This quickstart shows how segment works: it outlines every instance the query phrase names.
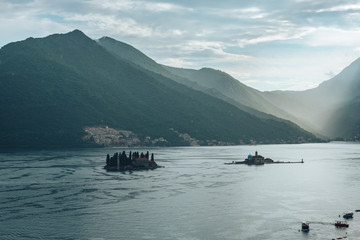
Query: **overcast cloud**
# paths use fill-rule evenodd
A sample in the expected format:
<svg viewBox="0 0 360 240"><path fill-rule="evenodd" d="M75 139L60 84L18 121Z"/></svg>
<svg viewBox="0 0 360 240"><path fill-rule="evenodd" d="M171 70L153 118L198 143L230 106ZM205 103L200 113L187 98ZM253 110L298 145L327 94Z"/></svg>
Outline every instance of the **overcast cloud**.
<svg viewBox="0 0 360 240"><path fill-rule="evenodd" d="M64 0L60 1L44 0L0 0L0 46L29 37L43 37L55 33L65 33L78 28L94 40L105 35L127 43L137 48L159 63L171 66L198 69L202 67L210 67L227 72L240 81L259 90L300 90L316 87L318 84L336 74L360 56L360 1L344 0L261 0L233 0L214 1L210 0L157 1L117 0Z"/></svg>

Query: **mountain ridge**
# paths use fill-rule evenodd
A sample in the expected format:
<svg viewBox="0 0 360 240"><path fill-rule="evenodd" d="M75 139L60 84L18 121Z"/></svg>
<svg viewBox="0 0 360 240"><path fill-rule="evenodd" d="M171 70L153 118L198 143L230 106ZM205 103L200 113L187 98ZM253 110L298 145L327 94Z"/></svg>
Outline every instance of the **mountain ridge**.
<svg viewBox="0 0 360 240"><path fill-rule="evenodd" d="M263 118L268 118L269 114L275 117L291 121L308 131L315 133L319 137L326 139L359 139L360 133L357 126L360 125L360 117L352 112L357 108L358 91L360 90L360 82L355 80L360 73L360 57L352 63L337 75L330 79L321 83L318 87L302 91L280 91L262 92L251 88L243 84L226 73L221 71L208 68L203 68L198 70L177 68L162 65L157 72L187 86L223 100L237 107L242 110ZM342 111L345 117L351 115L355 118L352 124L346 124L349 119L336 115ZM156 62L152 60L152 65L155 66ZM344 131L342 128L349 129ZM154 69L147 68L151 71Z"/></svg>
<svg viewBox="0 0 360 240"><path fill-rule="evenodd" d="M290 122L258 118L228 103L186 86L155 72L136 66L131 62L116 56L78 30L65 34L56 34L36 39L32 38L6 45L0 49L0 111L3 113L0 118L0 127L3 137L0 141L0 147L4 148L22 146L38 147L47 146L94 146L95 142L83 142L85 126L104 125L137 133L141 139L150 138L163 138L162 146L176 146L189 145L188 136L200 145L267 143L292 143L318 141L313 135L301 129Z"/></svg>
<svg viewBox="0 0 360 240"><path fill-rule="evenodd" d="M211 81L215 83L225 77L220 75L225 75L226 80L231 80L230 86L235 86L240 85L247 90L241 92L247 93L248 89L250 89L250 95L255 95L249 99L256 101L262 97L258 95L258 90L248 87L237 80L236 80L226 73L221 71L208 68L203 68L199 70L191 69L176 68L160 64L158 64L153 60L138 50L127 44L108 37L103 37L98 40L99 44L105 48L110 52L121 58L126 59L148 70L165 76L177 82L185 85L189 87L225 101L239 108L240 109L249 113L265 119L269 118L272 113L271 109L275 109L280 112L276 118L285 118L281 115L289 115L286 113L268 103L264 105L264 101L254 105L254 103L242 96L239 98L233 94L228 94L227 92L219 90L215 85L209 86L201 82L197 76L191 76L196 75L200 76L204 73L211 71L218 73L216 81ZM123 47L130 47L132 52L137 52L131 58L125 54L130 51ZM230 81L222 81L221 83L226 83ZM292 119L290 115L288 119Z"/></svg>
<svg viewBox="0 0 360 240"><path fill-rule="evenodd" d="M267 92L263 94L270 100L286 111L299 118L303 117L307 122L311 122L318 133L322 134L330 138L350 140L358 140L360 136L360 115L357 110L360 109L360 105L357 103L359 98L360 84L358 76L360 76L360 57L342 70L339 74L328 80L321 83L318 87L302 91L285 91Z"/></svg>

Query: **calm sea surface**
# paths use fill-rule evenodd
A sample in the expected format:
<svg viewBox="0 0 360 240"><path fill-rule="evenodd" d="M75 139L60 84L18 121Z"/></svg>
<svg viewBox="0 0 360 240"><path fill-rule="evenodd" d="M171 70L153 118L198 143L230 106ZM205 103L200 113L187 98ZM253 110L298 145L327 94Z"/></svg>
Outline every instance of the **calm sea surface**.
<svg viewBox="0 0 360 240"><path fill-rule="evenodd" d="M131 172L107 172L103 169L106 155L125 150L120 148L67 150L55 151L40 151L4 152L0 153L0 239L89 239L93 240L112 239L175 239L188 240L205 239L329 239L347 236L347 239L360 239L360 213L355 212L348 229L336 229L333 224L343 212L360 209L360 144L335 142L324 144L279 145L262 145L250 146L129 149L154 152L156 162L166 167L154 170ZM280 161L300 161L304 159L305 164L278 164L259 166L233 165L225 165L226 162L243 160L248 154L253 154L257 150L261 155ZM310 221L310 233L299 232L302 221Z"/></svg>

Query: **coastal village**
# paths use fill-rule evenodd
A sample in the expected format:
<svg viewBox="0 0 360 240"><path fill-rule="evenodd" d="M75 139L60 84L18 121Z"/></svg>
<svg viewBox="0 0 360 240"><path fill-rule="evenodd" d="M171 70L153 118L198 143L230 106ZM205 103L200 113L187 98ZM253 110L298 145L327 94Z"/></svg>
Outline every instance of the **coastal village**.
<svg viewBox="0 0 360 240"><path fill-rule="evenodd" d="M93 142L100 146L107 147L113 146L122 147L148 146L160 146L166 144L167 140L161 137L159 138L152 138L147 136L143 139L139 136L131 131L125 130L120 130L108 127L109 126L95 126L93 127L89 127L83 128L87 135L83 136L83 141L88 142Z"/></svg>
<svg viewBox="0 0 360 240"><path fill-rule="evenodd" d="M107 147L129 147L152 146L167 146L168 142L164 137L155 138L148 136L140 136L132 131L112 128L108 126L94 126L90 127L85 127L84 130L86 134L82 139L85 142L94 143L100 146ZM201 141L192 137L187 133L182 133L172 128L169 129L176 134L179 138L183 139L184 143L189 146L199 146L203 145L208 146L223 146L234 145L234 143L225 142L223 141L211 140ZM245 143L240 141L240 145Z"/></svg>

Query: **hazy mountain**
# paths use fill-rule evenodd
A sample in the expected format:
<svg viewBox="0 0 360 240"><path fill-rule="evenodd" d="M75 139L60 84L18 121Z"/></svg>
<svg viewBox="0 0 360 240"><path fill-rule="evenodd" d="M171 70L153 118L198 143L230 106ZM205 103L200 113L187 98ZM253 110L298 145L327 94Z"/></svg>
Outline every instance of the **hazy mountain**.
<svg viewBox="0 0 360 240"><path fill-rule="evenodd" d="M265 143L299 142L316 140L312 134L306 132L290 122L258 118L228 103L178 83L158 72L148 70L159 67L149 60L147 69L119 57L104 48L81 32L77 30L66 34L56 34L45 38L35 39L31 38L4 46L0 51L0 128L2 135L0 142L1 147L36 146L78 146L83 144L84 126L108 125L113 128L128 130L145 137L165 139L164 145L189 145L189 138L201 145L214 144ZM136 57L137 51L125 53L129 56Z"/></svg>
<svg viewBox="0 0 360 240"><path fill-rule="evenodd" d="M360 74L360 60L357 60L342 72L331 80L323 82L319 87L305 91L285 91L263 92L258 91L243 84L226 73L214 69L204 68L199 70L183 69L163 66L175 75L186 77L198 85L213 90L207 92L237 106L236 103L242 104L239 108L254 114L253 109L285 119L292 121L308 131L313 132L324 138L341 138L352 139L359 136L360 120L358 108L359 100L360 81L357 79ZM249 107L248 109L241 107L242 105ZM229 97L227 99L221 96ZM258 114L259 117L264 117Z"/></svg>
<svg viewBox="0 0 360 240"><path fill-rule="evenodd" d="M261 92L249 87L248 87L224 72L208 68L204 68L199 70L176 68L159 64L135 48L127 44L108 37L104 37L98 40L99 44L118 57L127 60L140 67L159 74L194 89L223 100L237 107L242 110L250 113L258 117L267 119L271 118L280 121L277 117L296 121L296 119L286 112L276 107L267 101L261 96ZM275 118L275 111L277 116Z"/></svg>
<svg viewBox="0 0 360 240"><path fill-rule="evenodd" d="M280 118L289 120L297 124L303 128L325 138L330 137L334 138L339 137L351 138L356 136L357 122L358 117L353 110L357 103L358 82L356 78L359 74L359 59L337 76L330 80L323 83L317 88L305 91L284 91L262 92L252 88L248 87L224 72L208 68L204 68L199 70L176 68L168 66L160 65L139 51L126 44L117 41L113 39L104 38L100 40L100 44L119 57L126 59L151 71L156 72L192 88L200 91L228 102L240 109L262 118L271 118L270 114ZM350 113L353 117L350 121L355 123L343 125L345 119ZM341 116L335 113L343 113Z"/></svg>
<svg viewBox="0 0 360 240"><path fill-rule="evenodd" d="M360 114L359 110L360 86L360 59L358 59L336 76L329 80L324 82L317 87L309 90L296 92L284 91L267 92L263 94L269 101L286 111L295 116L303 122L311 123L313 128L319 133L332 138L342 138L351 139L358 138L360 133Z"/></svg>
<svg viewBox="0 0 360 240"><path fill-rule="evenodd" d="M188 79L207 90L206 92L214 96L222 99L237 106L246 111L256 114L255 111L273 115L281 118L285 118L291 120L292 116L277 107L268 101L262 96L262 92L247 86L243 84L226 73L221 71L208 68L203 68L199 70L185 69L163 66L174 74L179 76L183 76ZM245 108L240 106L242 105L247 107Z"/></svg>
<svg viewBox="0 0 360 240"><path fill-rule="evenodd" d="M155 73L160 74L177 82L190 86L195 89L199 89L199 87L193 82L185 78L173 74L164 67L156 62L152 59L144 54L140 51L130 45L120 41L118 41L109 37L103 37L96 41L100 45L113 54L117 57L131 63L140 68L148 70Z"/></svg>

